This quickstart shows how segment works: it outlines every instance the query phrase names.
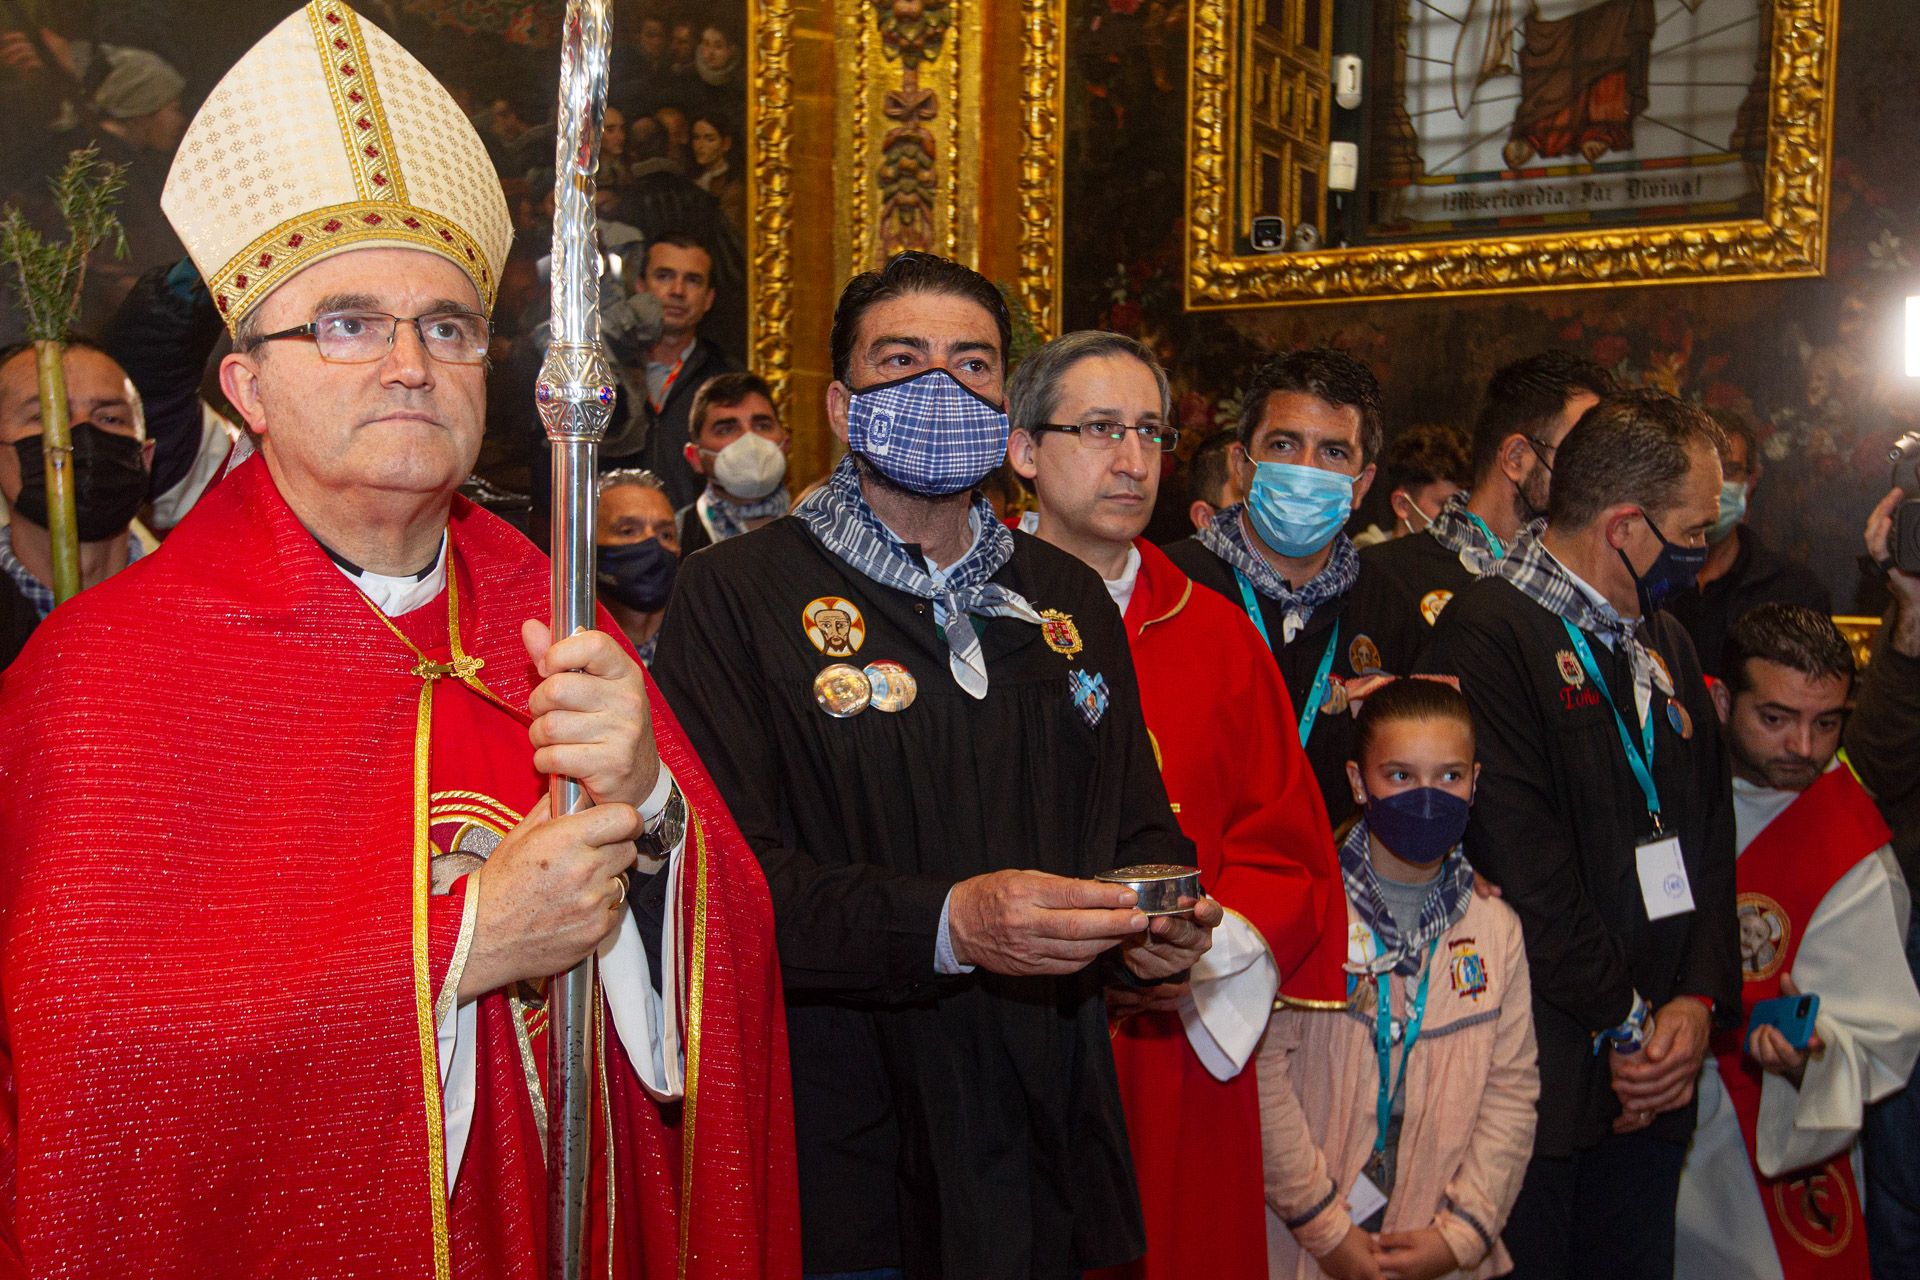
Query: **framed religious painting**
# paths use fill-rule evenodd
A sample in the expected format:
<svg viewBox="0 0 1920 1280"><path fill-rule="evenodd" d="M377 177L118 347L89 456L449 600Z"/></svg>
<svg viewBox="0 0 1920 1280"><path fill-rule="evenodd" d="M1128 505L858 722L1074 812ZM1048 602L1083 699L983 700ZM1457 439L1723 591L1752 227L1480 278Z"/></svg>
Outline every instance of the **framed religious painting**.
<svg viewBox="0 0 1920 1280"><path fill-rule="evenodd" d="M1186 304L1198 308L1642 283L1816 275L1824 269L1838 0L1193 0L1187 133Z"/></svg>

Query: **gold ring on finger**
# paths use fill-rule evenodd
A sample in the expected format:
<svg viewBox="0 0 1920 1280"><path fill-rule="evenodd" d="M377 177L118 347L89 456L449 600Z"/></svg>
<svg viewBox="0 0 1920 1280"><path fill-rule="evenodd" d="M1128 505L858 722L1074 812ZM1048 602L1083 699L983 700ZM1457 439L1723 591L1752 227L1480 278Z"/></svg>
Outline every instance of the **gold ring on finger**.
<svg viewBox="0 0 1920 1280"><path fill-rule="evenodd" d="M610 909L617 911L623 906L627 898L627 885L625 875L620 875L613 878L618 894Z"/></svg>

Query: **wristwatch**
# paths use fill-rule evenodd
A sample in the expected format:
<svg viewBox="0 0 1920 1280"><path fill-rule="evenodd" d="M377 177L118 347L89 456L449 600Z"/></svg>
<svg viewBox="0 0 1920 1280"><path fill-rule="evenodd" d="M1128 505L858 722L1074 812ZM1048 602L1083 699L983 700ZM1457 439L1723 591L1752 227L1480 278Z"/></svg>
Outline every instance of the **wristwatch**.
<svg viewBox="0 0 1920 1280"><path fill-rule="evenodd" d="M683 841L687 827L688 809L676 780L671 785L667 802L659 815L647 825L636 841L640 854L657 859L665 858Z"/></svg>

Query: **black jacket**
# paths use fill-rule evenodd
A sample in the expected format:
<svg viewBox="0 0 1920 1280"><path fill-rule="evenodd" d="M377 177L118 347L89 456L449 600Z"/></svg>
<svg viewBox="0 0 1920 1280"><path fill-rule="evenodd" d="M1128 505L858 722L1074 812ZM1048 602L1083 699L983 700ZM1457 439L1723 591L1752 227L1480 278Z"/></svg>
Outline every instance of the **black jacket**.
<svg viewBox="0 0 1920 1280"><path fill-rule="evenodd" d="M1725 575L1675 598L1667 608L1691 636L1704 673L1718 678L1723 672L1723 649L1729 628L1747 611L1764 603L1775 602L1804 605L1827 615L1833 609L1828 589L1807 569L1775 553L1747 525L1739 525L1734 534L1740 544L1737 557Z"/></svg>
<svg viewBox="0 0 1920 1280"><path fill-rule="evenodd" d="M697 338L659 411L654 414L650 433L643 452L644 464L660 478L676 511L692 502L705 487L705 478L693 472L683 453L689 441L689 417L693 399L703 382L721 373L740 371L740 363L704 338ZM644 388L644 367L634 371L635 385Z"/></svg>
<svg viewBox="0 0 1920 1280"><path fill-rule="evenodd" d="M41 620L38 611L9 575L0 572L0 674L16 658Z"/></svg>
<svg viewBox="0 0 1920 1280"><path fill-rule="evenodd" d="M1855 705L1844 734L1848 760L1876 801L1893 832L1893 848L1909 886L1920 887L1920 769L1915 768L1916 748L1920 748L1920 658L1908 657L1894 650L1889 641L1896 619L1891 611L1884 620L1868 665L1857 686Z"/></svg>
<svg viewBox="0 0 1920 1280"><path fill-rule="evenodd" d="M652 670L768 876L787 997L802 1206L804 1270L833 1272L903 1265L909 1277L1059 1280L1136 1257L1144 1247L1098 965L1061 978L935 973L937 924L953 884L995 870L1026 867L1080 879L1118 864L1189 861L1194 853L1172 818L1144 723L1124 627L1097 575L1064 552L1016 531L1014 555L993 580L1068 618L1084 648L1013 618L977 620L991 687L978 701L957 686L930 602L874 583L825 550L796 517L787 517L705 549L683 562ZM815 702L815 678L831 664L903 663L919 690L906 709L832 718ZM851 601L863 625L855 653L829 656L808 638L804 610L820 596ZM1101 675L1111 700L1092 724L1073 703L1071 677ZM712 661L720 653L752 655L723 672Z"/></svg>
<svg viewBox="0 0 1920 1280"><path fill-rule="evenodd" d="M101 346L127 373L142 398L148 435L155 445L148 497L159 498L188 476L202 443L203 415L200 390L209 356L224 332L222 321L198 275L188 276L183 266L178 288L169 279L176 266L172 262L149 270L141 276L101 332Z"/></svg>
<svg viewBox="0 0 1920 1280"><path fill-rule="evenodd" d="M1403 601L1412 608L1418 619L1417 635L1436 624L1440 615L1453 596L1476 578L1457 556L1427 531L1367 546L1359 552L1364 575L1386 580L1384 584L1396 587Z"/></svg>
<svg viewBox="0 0 1920 1280"><path fill-rule="evenodd" d="M1562 621L1504 580L1489 577L1471 583L1447 606L1423 665L1427 670L1456 676L1474 712L1481 773L1465 846L1473 865L1498 885L1522 921L1531 971L1541 1080L1536 1153L1556 1157L1599 1143L1619 1111L1605 1056L1592 1052L1592 1035L1624 1020L1636 990L1656 1007L1681 994L1708 997L1722 1026L1738 1022L1741 978L1735 914L1734 829L1730 779L1714 711L1688 637L1670 615L1657 613L1648 625L1647 644L1664 659L1675 688L1674 700L1653 691L1654 774L1665 830L1678 836L1696 910L1649 923L1638 881L1636 848L1653 827L1603 694L1579 669ZM1591 653L1628 726L1637 721L1627 657L1588 636ZM1684 1145L1694 1130L1695 1108L1690 1106L1656 1117L1649 1134Z"/></svg>
<svg viewBox="0 0 1920 1280"><path fill-rule="evenodd" d="M1330 679L1344 683L1373 669L1400 676L1409 673L1427 638L1427 626L1398 585L1368 571L1363 558L1361 572L1347 594L1317 607L1291 643L1283 642L1284 607L1274 601L1259 597L1265 628L1286 688L1294 721L1288 728L1297 732L1298 719L1337 622L1340 627ZM1324 702L1314 718L1305 749L1335 828L1353 814L1355 807L1344 767L1354 751L1355 723L1343 700ZM1245 606L1232 569L1195 536L1166 546L1168 557L1196 583L1222 594L1238 608ZM1207 679L1203 655L1196 655L1194 679Z"/></svg>

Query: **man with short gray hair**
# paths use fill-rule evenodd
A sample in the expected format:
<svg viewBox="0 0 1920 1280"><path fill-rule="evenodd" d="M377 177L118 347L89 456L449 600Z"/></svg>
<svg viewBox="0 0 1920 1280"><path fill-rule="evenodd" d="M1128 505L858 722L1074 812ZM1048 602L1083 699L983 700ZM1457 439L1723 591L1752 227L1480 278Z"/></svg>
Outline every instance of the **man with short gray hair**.
<svg viewBox="0 0 1920 1280"><path fill-rule="evenodd" d="M1146 347L1125 335L1082 330L1055 339L1021 361L1009 385L1010 462L1037 492L1031 532L1094 567L1122 615L1146 719L1174 814L1194 846L1203 881L1230 911L1190 977L1147 993L1110 989L1113 1047L1147 1229L1147 1258L1130 1275L1152 1280L1201 1275L1227 1280L1260 1280L1267 1274L1264 1200L1256 1074L1245 1069L1279 990L1296 999L1331 1001L1344 997L1345 914L1329 827L1277 670L1248 618L1217 593L1201 590L1142 534L1154 507L1163 459L1176 443L1165 374ZM1196 653L1206 653L1206 680L1193 679Z"/></svg>
<svg viewBox="0 0 1920 1280"><path fill-rule="evenodd" d="M1712 1026L1730 1027L1739 1014L1740 974L1734 907L1733 814L1717 718L1686 631L1658 605L1697 573L1720 495L1719 430L1702 410L1656 392L1607 397L1585 413L1557 448L1545 530L1525 533L1489 573L1465 586L1441 616L1423 666L1456 677L1474 712L1482 774L1464 846L1476 869L1496 883L1522 920L1532 978L1542 1086L1534 1156L1503 1236L1521 1276L1624 1275L1657 1279L1673 1275L1675 1206L1681 1166L1695 1122L1694 1090Z"/></svg>

